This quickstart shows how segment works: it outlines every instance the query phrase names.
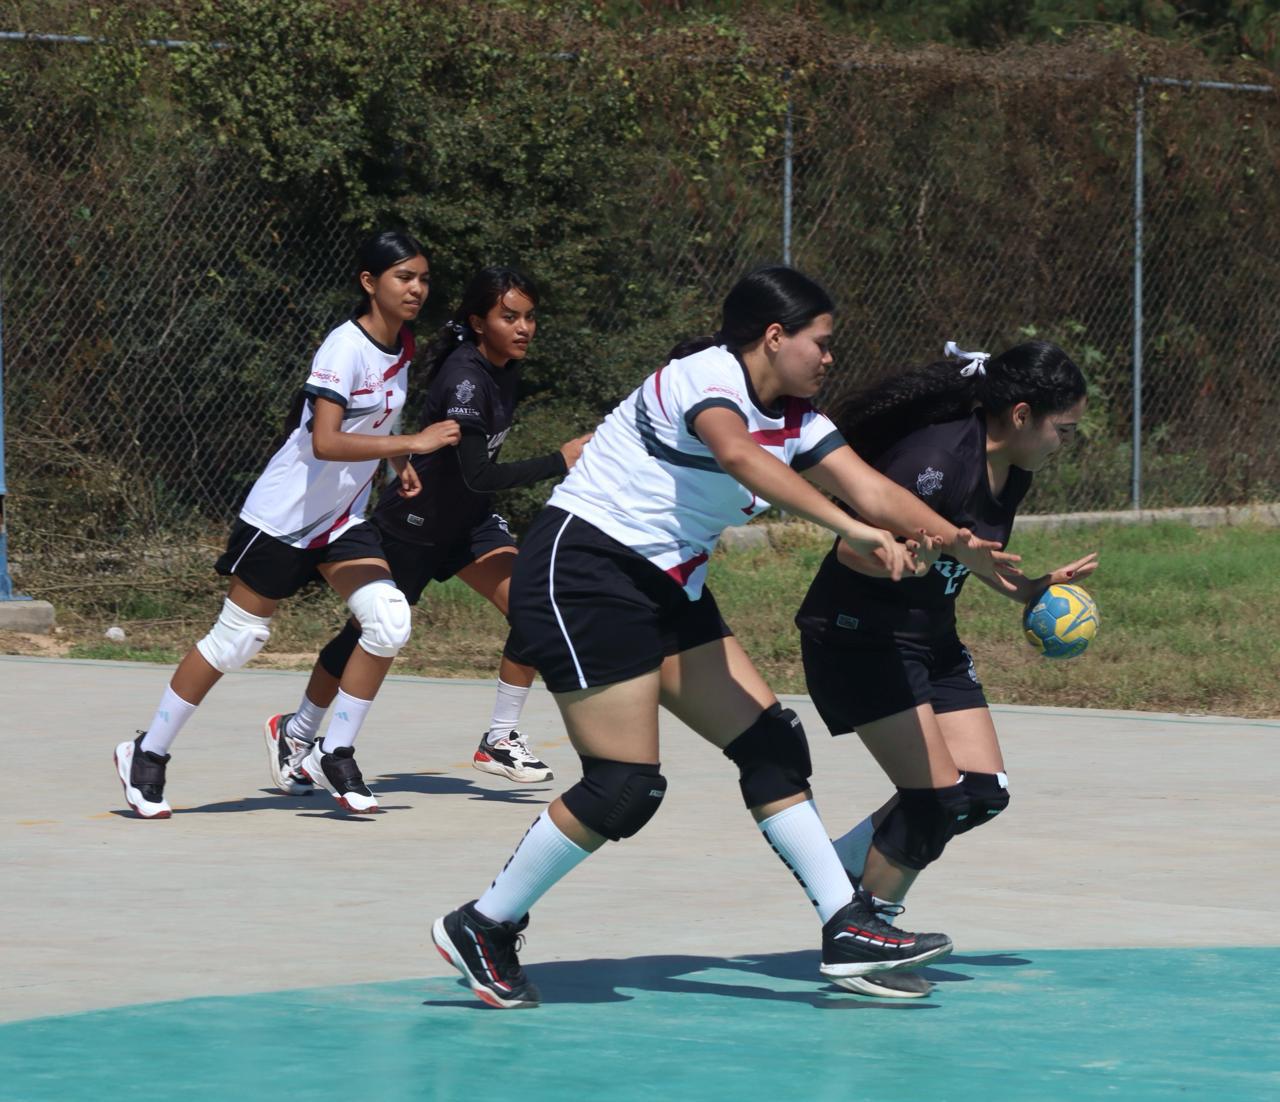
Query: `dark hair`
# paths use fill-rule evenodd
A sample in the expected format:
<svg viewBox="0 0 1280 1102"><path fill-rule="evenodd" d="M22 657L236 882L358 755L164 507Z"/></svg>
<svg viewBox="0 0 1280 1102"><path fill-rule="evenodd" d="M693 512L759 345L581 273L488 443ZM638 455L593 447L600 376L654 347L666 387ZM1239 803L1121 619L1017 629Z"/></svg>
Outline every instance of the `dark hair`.
<svg viewBox="0 0 1280 1102"><path fill-rule="evenodd" d="M524 274L510 267L492 266L480 270L467 285L451 318L435 335L426 350L427 373L425 377L428 382L436 375L446 359L463 342L477 343L477 336L469 323L472 316L484 316L511 290L519 290L537 306L539 295L535 284Z"/></svg>
<svg viewBox="0 0 1280 1102"><path fill-rule="evenodd" d="M804 328L821 314L835 312L831 296L817 282L788 266L769 265L755 269L739 280L730 291L723 304L721 328L713 336L683 341L672 349L668 359L678 359L715 345L723 344L733 353L759 339L771 324L778 322L789 335Z"/></svg>
<svg viewBox="0 0 1280 1102"><path fill-rule="evenodd" d="M1036 418L1066 410L1086 394L1087 386L1082 372L1057 345L1043 340L1034 340L1013 347L985 361L984 370L962 375L963 363L952 358L895 374L854 392L833 404L829 414L846 440L862 456L871 462L893 443L916 428L966 417L977 407L998 416L1019 403L1026 403Z"/></svg>
<svg viewBox="0 0 1280 1102"><path fill-rule="evenodd" d="M426 257L426 251L418 240L405 232L386 230L369 236L359 245L356 255L356 277L358 282L361 273L367 272L376 277L402 261L421 255ZM369 294L362 289L362 297L353 315L359 317L369 312L371 306Z"/></svg>

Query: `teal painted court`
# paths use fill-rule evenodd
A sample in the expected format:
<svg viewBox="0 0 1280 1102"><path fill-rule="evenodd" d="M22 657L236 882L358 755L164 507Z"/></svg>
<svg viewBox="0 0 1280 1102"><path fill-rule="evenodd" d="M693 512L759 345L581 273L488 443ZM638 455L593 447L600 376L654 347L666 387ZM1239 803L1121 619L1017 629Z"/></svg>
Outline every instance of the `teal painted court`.
<svg viewBox="0 0 1280 1102"><path fill-rule="evenodd" d="M1280 1096L1279 949L1198 950L1045 950L953 956L925 972L938 986L927 1000L896 1003L849 995L818 980L812 951L731 959L655 956L529 965L546 1001L538 1009L503 1013L482 1007L458 982L435 979L180 1001L14 1023L0 1027L0 1097L26 1102L137 1099L149 1093L193 1100L482 1099L650 1098L1032 1100L1274 1099Z"/></svg>

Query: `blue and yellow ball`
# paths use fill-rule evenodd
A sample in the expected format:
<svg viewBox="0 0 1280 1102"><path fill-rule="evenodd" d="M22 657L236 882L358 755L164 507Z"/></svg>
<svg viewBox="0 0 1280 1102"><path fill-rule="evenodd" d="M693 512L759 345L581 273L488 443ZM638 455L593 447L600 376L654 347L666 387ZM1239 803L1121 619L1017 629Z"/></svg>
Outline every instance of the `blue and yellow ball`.
<svg viewBox="0 0 1280 1102"><path fill-rule="evenodd" d="M1082 654L1096 635L1100 623L1096 604L1087 592L1077 585L1051 585L1039 598L1027 606L1023 616L1023 625L1026 637L1031 647L1047 658L1071 658Z"/></svg>

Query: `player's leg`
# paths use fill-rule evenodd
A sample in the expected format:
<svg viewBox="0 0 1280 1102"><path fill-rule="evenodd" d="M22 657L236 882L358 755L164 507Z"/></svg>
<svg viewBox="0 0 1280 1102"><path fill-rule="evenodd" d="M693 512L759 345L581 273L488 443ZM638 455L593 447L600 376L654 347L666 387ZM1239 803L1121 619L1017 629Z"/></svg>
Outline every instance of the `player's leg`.
<svg viewBox="0 0 1280 1102"><path fill-rule="evenodd" d="M603 687L555 694L572 744L582 759L583 778L564 792L534 821L488 889L478 899L435 921L431 936L441 954L464 974L477 996L491 1005L503 1008L537 1005L539 995L522 971L516 953L516 939L527 925L530 909L547 891L608 840L616 841L636 835L658 810L667 785L659 766L657 710L658 670Z"/></svg>
<svg viewBox="0 0 1280 1102"><path fill-rule="evenodd" d="M738 766L743 800L768 843L785 863L814 904L823 927L823 973L839 983L880 970L918 965L950 952L950 939L940 934L914 934L897 929L883 919L869 896L855 888L841 865L818 814L809 785L811 769L807 741L798 717L779 703L734 637L726 636L667 657L662 668L662 703L696 732L718 747Z"/></svg>
<svg viewBox="0 0 1280 1102"><path fill-rule="evenodd" d="M220 614L211 631L187 652L166 687L146 729L133 740L120 743L114 753L115 766L129 804L141 818L168 818L172 810L164 797L169 750L174 739L221 676L242 666L260 650L269 636L269 624L278 601L261 595L238 577L233 577Z"/></svg>
<svg viewBox="0 0 1280 1102"><path fill-rule="evenodd" d="M1005 810L1010 800L1008 780L996 731L989 709L985 706L938 713L937 720L950 754L961 770L962 782L969 801L969 815L956 833L963 833L985 824Z"/></svg>
<svg viewBox="0 0 1280 1102"><path fill-rule="evenodd" d="M327 711L337 696L344 672L352 655L359 647L363 628L356 616L350 616L339 631L320 650L303 694L294 712L270 716L263 725L273 780L279 789L291 794L306 794L314 789L310 779L300 764L312 751ZM338 540L332 551L339 561L374 557L368 553L378 547L390 571L392 580L410 606L416 605L434 570L434 558L429 548L399 540L381 530L372 521L357 526Z"/></svg>
<svg viewBox="0 0 1280 1102"><path fill-rule="evenodd" d="M473 764L478 770L522 783L538 783L554 779L553 771L532 752L525 737L518 729L519 719L535 676L534 666L520 660L510 636L500 662L497 688L490 722L473 756ZM457 576L472 589L491 602L504 617L508 616L510 580L514 568L516 548L511 543L490 549L457 572Z"/></svg>
<svg viewBox="0 0 1280 1102"><path fill-rule="evenodd" d="M377 801L365 783L355 759L354 743L395 655L409 638L411 619L410 607L404 594L394 584L387 563L378 557L326 562L316 567L321 575L346 602L361 626L360 638L345 667L334 702L334 713L323 738L315 743L299 767L312 781L328 790L346 810L353 812L376 812Z"/></svg>

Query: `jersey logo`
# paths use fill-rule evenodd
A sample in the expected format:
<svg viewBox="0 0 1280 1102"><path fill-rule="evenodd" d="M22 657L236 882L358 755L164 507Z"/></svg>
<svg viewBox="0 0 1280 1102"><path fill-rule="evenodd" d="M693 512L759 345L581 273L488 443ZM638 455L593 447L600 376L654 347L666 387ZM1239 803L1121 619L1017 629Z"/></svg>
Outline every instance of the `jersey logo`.
<svg viewBox="0 0 1280 1102"><path fill-rule="evenodd" d="M455 387L455 394L458 401L464 406L469 404L471 399L475 392L475 384L469 379L464 379Z"/></svg>
<svg viewBox="0 0 1280 1102"><path fill-rule="evenodd" d="M969 569L964 565L956 561L947 559L939 559L933 564L933 569L947 579L947 584L943 594L948 596L957 592L964 577L969 573Z"/></svg>
<svg viewBox="0 0 1280 1102"><path fill-rule="evenodd" d="M922 497L929 497L941 489L944 476L942 472L929 466L917 476L916 489L918 495Z"/></svg>

